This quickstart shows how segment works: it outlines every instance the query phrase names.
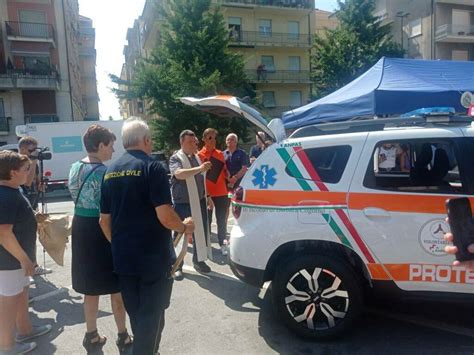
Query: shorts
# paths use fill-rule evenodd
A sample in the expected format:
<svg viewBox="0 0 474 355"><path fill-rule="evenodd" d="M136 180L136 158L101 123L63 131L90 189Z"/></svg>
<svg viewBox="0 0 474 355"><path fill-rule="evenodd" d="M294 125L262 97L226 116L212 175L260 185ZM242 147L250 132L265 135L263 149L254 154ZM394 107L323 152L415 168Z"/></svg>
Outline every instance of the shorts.
<svg viewBox="0 0 474 355"><path fill-rule="evenodd" d="M29 285L29 277L25 276L23 269L19 269L15 270L0 270L0 296L4 296L8 297L17 295L21 293L25 287Z"/></svg>

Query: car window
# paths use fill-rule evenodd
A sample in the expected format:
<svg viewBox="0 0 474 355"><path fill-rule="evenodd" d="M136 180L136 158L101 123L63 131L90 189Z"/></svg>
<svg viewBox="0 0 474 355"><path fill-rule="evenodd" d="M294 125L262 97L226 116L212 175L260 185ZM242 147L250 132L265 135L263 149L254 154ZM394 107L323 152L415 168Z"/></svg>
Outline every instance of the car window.
<svg viewBox="0 0 474 355"><path fill-rule="evenodd" d="M452 139L424 139L421 140L380 141L375 147L364 180L364 186L375 189L412 192L458 194L466 193L458 164L457 156L459 152Z"/></svg>
<svg viewBox="0 0 474 355"><path fill-rule="evenodd" d="M285 170L287 174L293 177L308 180L314 180L329 183L338 183L342 176L351 152L351 146L347 145L342 146L337 146L313 148L305 149L299 153L295 154L290 161L289 161ZM290 168L290 164L298 164L295 160L300 161L302 157L307 157L307 159L317 173L319 179L305 169L301 169L304 171L302 176L297 176L293 173L295 170Z"/></svg>

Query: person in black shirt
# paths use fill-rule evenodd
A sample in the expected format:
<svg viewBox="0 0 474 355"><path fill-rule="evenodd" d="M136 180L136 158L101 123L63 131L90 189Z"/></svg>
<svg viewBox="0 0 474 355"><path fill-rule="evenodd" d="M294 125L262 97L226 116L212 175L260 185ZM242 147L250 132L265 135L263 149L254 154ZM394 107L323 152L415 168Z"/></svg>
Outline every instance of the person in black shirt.
<svg viewBox="0 0 474 355"><path fill-rule="evenodd" d="M23 192L30 202L34 211L38 210L38 194L46 188L40 184L40 174L37 162L38 147L38 143L36 139L30 136L26 136L21 138L18 143L19 153L28 156L32 163L26 182L21 187ZM34 259L32 260L35 264L35 271L34 276L52 273L51 269L42 266L37 263L37 252L35 251Z"/></svg>
<svg viewBox="0 0 474 355"><path fill-rule="evenodd" d="M149 127L144 121L138 118L130 118L123 124L122 139L126 153L110 166L105 173L101 189L100 223L106 237L111 241L114 270L118 275L122 295L126 309L130 317L132 329L134 335L133 354L138 355L155 354L158 350L161 335L164 325L164 311L169 305L173 280L170 275L171 267L176 259L172 242L170 229L187 234L193 234L194 226L191 217L182 221L172 208L168 177L162 165L150 157L152 150L152 142Z"/></svg>
<svg viewBox="0 0 474 355"><path fill-rule="evenodd" d="M14 152L6 151L0 151L0 315L0 352L13 353L26 353L36 348L36 343L27 341L35 337L49 332L53 328L49 325L36 327L32 325L28 311L28 299L29 277L34 274L34 257L37 225L34 213L29 202L20 191L19 187L26 182L29 173L30 163L28 157ZM13 337L17 331L16 339Z"/></svg>
<svg viewBox="0 0 474 355"><path fill-rule="evenodd" d="M250 151L249 154L249 159L251 165L257 158L258 158L265 148L265 140L266 136L264 132L260 131L256 133L256 145L252 146Z"/></svg>

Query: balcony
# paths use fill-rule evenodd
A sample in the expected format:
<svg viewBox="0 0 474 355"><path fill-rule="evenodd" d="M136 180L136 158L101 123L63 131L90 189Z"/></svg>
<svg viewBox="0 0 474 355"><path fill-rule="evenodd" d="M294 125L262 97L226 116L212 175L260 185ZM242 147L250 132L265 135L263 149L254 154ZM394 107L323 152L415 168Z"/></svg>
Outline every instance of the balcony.
<svg viewBox="0 0 474 355"><path fill-rule="evenodd" d="M8 135L10 131L10 127L9 120L10 122L10 117L1 117L0 115L0 135Z"/></svg>
<svg viewBox="0 0 474 355"><path fill-rule="evenodd" d="M257 70L244 70L248 80L252 83L310 83L310 72L301 70L268 70L257 72Z"/></svg>
<svg viewBox="0 0 474 355"><path fill-rule="evenodd" d="M59 74L55 71L18 70L13 70L8 73L0 73L0 90L23 89L34 89L55 90L59 90Z"/></svg>
<svg viewBox="0 0 474 355"><path fill-rule="evenodd" d="M437 27L436 31L435 38L437 42L465 43L474 43L474 26L445 24Z"/></svg>
<svg viewBox="0 0 474 355"><path fill-rule="evenodd" d="M274 7L290 9L292 8L297 9L314 9L313 2L309 0L217 0L224 5L243 7L255 7L257 6Z"/></svg>
<svg viewBox="0 0 474 355"><path fill-rule="evenodd" d="M59 117L55 114L29 114L31 115L26 115L24 116L25 124L32 123L44 123L59 122Z"/></svg>
<svg viewBox="0 0 474 355"><path fill-rule="evenodd" d="M48 42L55 46L55 34L54 27L49 24L39 23L19 22L5 21L6 26L7 38L13 41L42 42Z"/></svg>
<svg viewBox="0 0 474 355"><path fill-rule="evenodd" d="M229 30L229 46L258 46L281 47L300 47L309 48L311 45L311 35L307 34L279 33L266 33L254 31L245 31Z"/></svg>

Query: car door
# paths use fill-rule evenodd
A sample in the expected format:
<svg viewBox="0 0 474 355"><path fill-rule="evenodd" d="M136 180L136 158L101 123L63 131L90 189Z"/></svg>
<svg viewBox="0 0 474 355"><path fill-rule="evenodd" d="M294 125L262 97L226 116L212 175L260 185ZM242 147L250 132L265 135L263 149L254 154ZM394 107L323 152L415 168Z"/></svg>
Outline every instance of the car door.
<svg viewBox="0 0 474 355"><path fill-rule="evenodd" d="M472 168L466 156L466 143L460 129L437 129L433 128L375 132L370 133L363 151L361 160L357 168L349 193L349 213L352 221L370 252L376 257L374 263L368 263L368 267L374 280L393 280L399 288L409 291L473 292L474 274L462 267L452 266L454 258L444 252L445 242L442 235L450 229L446 221L445 199L466 196L473 201L472 178ZM381 151L387 152L393 146L398 145L395 164L383 164L384 168L380 168L383 159ZM409 158L408 171L401 168L401 156L409 150Z"/></svg>

